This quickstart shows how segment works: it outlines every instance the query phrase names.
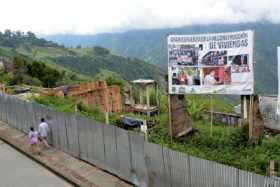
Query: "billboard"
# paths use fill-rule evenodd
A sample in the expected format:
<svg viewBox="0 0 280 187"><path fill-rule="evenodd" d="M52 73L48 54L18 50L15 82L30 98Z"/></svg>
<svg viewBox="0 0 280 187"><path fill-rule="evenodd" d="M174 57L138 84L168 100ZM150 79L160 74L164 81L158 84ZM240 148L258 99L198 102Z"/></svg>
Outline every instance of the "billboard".
<svg viewBox="0 0 280 187"><path fill-rule="evenodd" d="M249 30L250 31L244 31L225 33L190 35L169 35L167 39L168 47L168 65L169 87L169 94L222 94L245 95L250 95L254 93L253 59L253 38L254 32Z"/></svg>

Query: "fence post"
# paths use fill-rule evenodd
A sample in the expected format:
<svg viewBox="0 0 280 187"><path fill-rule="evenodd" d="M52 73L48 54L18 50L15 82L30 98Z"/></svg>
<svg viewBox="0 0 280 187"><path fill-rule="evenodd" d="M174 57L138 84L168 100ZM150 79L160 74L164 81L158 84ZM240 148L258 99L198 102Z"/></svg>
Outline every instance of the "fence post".
<svg viewBox="0 0 280 187"><path fill-rule="evenodd" d="M191 166L190 157L191 156L187 155L188 167L189 183L189 187L193 186L192 185L191 178Z"/></svg>

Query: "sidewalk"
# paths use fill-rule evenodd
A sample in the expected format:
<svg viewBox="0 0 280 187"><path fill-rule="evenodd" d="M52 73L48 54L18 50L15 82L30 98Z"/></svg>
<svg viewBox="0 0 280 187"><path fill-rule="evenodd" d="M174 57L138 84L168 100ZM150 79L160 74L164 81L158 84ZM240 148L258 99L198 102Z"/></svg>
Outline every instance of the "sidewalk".
<svg viewBox="0 0 280 187"><path fill-rule="evenodd" d="M74 186L97 187L131 187L133 186L123 181L119 178L108 173L96 167L73 157L61 151L54 148L47 150L42 151L42 155L32 155L29 148L27 136L20 131L12 128L8 126L2 122L0 122L0 139L11 145L19 151L45 167L74 185Z"/></svg>

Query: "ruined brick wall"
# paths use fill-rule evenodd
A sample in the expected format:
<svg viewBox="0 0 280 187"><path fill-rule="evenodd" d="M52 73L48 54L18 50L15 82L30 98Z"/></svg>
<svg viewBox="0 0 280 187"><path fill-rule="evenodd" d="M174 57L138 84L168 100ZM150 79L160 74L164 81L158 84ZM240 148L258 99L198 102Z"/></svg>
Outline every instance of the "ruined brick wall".
<svg viewBox="0 0 280 187"><path fill-rule="evenodd" d="M68 96L74 96L83 94L89 92L98 90L107 89L107 85L106 81L97 81L95 82L85 83L74 85L68 87Z"/></svg>
<svg viewBox="0 0 280 187"><path fill-rule="evenodd" d="M45 95L49 95L61 97L64 97L64 92L66 88L67 92L67 96L75 98L80 101L89 106L96 106L103 112L114 112L118 113L122 111L122 100L121 96L120 87L116 85L110 86L108 88L106 81L95 81L97 82L84 83L67 87L64 87L64 86L52 89L46 89Z"/></svg>
<svg viewBox="0 0 280 187"><path fill-rule="evenodd" d="M109 108L111 109L110 111L118 113L122 111L122 100L120 87L116 85L114 85L109 87L108 87L109 101Z"/></svg>

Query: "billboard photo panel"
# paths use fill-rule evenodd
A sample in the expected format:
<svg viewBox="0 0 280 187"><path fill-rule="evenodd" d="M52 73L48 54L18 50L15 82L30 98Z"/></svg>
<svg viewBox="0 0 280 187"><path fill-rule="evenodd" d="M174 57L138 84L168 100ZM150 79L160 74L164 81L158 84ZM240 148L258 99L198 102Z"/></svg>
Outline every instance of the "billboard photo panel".
<svg viewBox="0 0 280 187"><path fill-rule="evenodd" d="M168 47L168 64L169 86L169 94L222 94L245 95L250 95L254 93L253 59L253 31L243 31L227 33L206 34L194 35L169 35L167 39Z"/></svg>

